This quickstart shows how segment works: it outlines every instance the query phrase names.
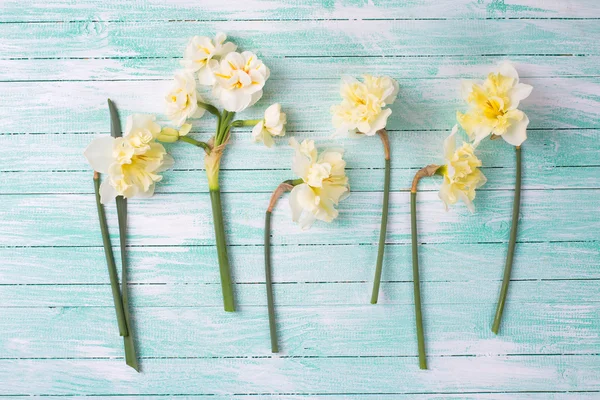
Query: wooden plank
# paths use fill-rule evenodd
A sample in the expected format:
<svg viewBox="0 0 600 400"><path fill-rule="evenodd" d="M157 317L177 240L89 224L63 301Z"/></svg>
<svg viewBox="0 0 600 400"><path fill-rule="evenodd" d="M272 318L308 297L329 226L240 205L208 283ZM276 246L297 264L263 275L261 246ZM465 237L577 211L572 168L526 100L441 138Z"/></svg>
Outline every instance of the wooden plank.
<svg viewBox="0 0 600 400"><path fill-rule="evenodd" d="M52 194L56 193L71 194L90 194L94 192L89 183L90 171L54 171L52 172L3 172L0 176L0 194ZM523 178L522 189L581 189L600 188L600 167L539 167L533 170L529 169ZM262 170L225 170L221 172L220 178L222 182L221 190L226 193L272 192L277 185L291 176L290 170ZM209 193L204 171L192 170L178 170L165 173L164 178L156 188L156 193ZM383 190L383 169L351 169L347 171L353 192L378 191ZM514 168L481 168L489 182L479 190L509 190L514 188ZM395 190L409 191L408 186L418 169L394 169L392 175L392 183ZM439 180L423 180L419 187L419 191L438 191L440 186Z"/></svg>
<svg viewBox="0 0 600 400"><path fill-rule="evenodd" d="M76 247L28 248L0 248L0 281L1 285L106 284L108 280L102 247ZM284 283L305 282L372 282L377 251L376 245L344 245L276 246L272 249L274 282ZM197 284L219 282L215 247L211 246L194 246L142 247L134 246L129 249L129 281L134 284L174 284L178 283ZM502 278L502 269L506 248L505 243L453 244L440 243L420 245L421 282L460 282L497 281ZM600 251L597 242L567 242L563 243L518 243L512 278L518 280L600 279L600 271L597 267ZM263 246L228 246L235 283L264 282ZM387 244L383 282L409 282L412 278L411 269L407 267L411 256L410 245ZM387 293L387 283L383 283L382 290ZM353 268L339 268L344 265L353 265Z"/></svg>
<svg viewBox="0 0 600 400"><path fill-rule="evenodd" d="M241 49L255 51L265 57L332 56L395 56L490 55L542 55L573 54L600 55L600 44L596 39L600 31L598 20L496 19L482 20L437 20L317 20L305 21L218 21L214 22L180 21L165 22L161 21L113 22L89 20L69 23L8 23L0 24L0 50L1 58L80 58L129 57L181 57L188 39L192 36L226 31Z"/></svg>
<svg viewBox="0 0 600 400"><path fill-rule="evenodd" d="M112 307L113 303L110 286L107 282L99 285L0 285L0 294L3 307ZM316 306L367 305L371 293L372 281L362 282L324 283L274 283L274 291L278 306ZM220 283L194 284L180 282L173 284L131 284L131 304L137 307L220 307L222 303ZM553 304L557 303L578 304L585 302L600 302L598 296L600 280L558 280L536 281L516 281L511 284L511 302ZM492 304L496 301L501 280L486 281L479 279L467 282L422 282L423 304ZM243 307L256 306L266 306L266 296L263 276L258 282L235 284L236 301ZM412 282L386 282L378 304L414 304Z"/></svg>
<svg viewBox="0 0 600 400"><path fill-rule="evenodd" d="M327 57L273 58L266 60L271 70L270 80L336 79L345 74L361 75L366 73L376 75L387 75L399 77L426 78L452 78L481 79L506 56L461 56L449 55L441 57ZM31 59L0 59L0 82L9 81L38 81L152 80L169 79L174 71L180 68L179 57L161 59L149 58L139 58ZM546 56L511 56L510 61L514 63L522 79L543 77L572 76L579 77L600 75L600 56L576 56L563 54Z"/></svg>
<svg viewBox="0 0 600 400"><path fill-rule="evenodd" d="M251 141L249 132L235 130L231 142L225 153L222 163L222 171L236 170L233 176L241 177L244 171L258 170L266 178L266 171L278 170L277 183L280 177L290 178L293 151L288 145L289 138L294 137L299 141L313 138L320 151L329 147L344 147L348 170L365 169L383 169L383 151L379 138L343 139L331 139L331 131L301 132L290 131L271 149ZM4 149L0 171L61 172L91 172L82 152L98 134L38 134L32 135L0 135L0 148ZM523 146L523 175L525 179L535 179L538 174L543 175L545 170L555 167L597 167L600 148L600 129L552 130L532 130L528 132L529 137ZM392 152L392 161L394 188L409 188L411 177L407 183L400 169L417 170L430 163L443 163L443 142L448 135L448 130L436 131L390 131L389 135ZM185 185L185 190L197 190L205 184L204 154L197 148L181 142L164 146L175 159L174 169L178 171L193 171L198 181L191 186ZM485 167L512 169L514 161L514 149L502 140L492 141L486 140L476 150ZM0 192L10 191L11 182L4 179L11 179L9 174L0 174ZM192 137L208 140L210 134L193 132ZM168 170L164 176L176 178ZM431 180L423 180L423 184L426 188ZM84 176L84 185L89 185L88 178ZM251 189L260 183L249 183ZM581 170L581 178L585 178L585 170ZM65 188L72 183L64 182ZM269 181L269 192L272 186Z"/></svg>
<svg viewBox="0 0 600 400"><path fill-rule="evenodd" d="M171 83L167 81L95 81L91 82L10 82L0 83L0 89L5 95L0 98L0 133L103 132L107 130L106 98L116 100L123 116L137 112L157 114L163 120L164 104L163 96ZM600 89L600 77L575 78L532 78L525 81L534 86L534 90L522 107L531 120L530 129L585 128L600 128L600 112L597 106ZM450 129L455 123L456 111L467 108L458 93L462 81L458 79L398 79L401 87L397 101L392 106L393 113L388 120L388 129L417 130L431 130ZM254 108L236 116L240 118L258 118L269 104L279 102L288 114L288 130L293 131L333 131L329 109L332 105L340 102L338 79L334 80L284 81L269 81L262 99ZM215 120L208 116L195 122L196 131L210 132L214 130ZM73 102L75 92L79 100ZM24 97L23 93L34 93Z"/></svg>
<svg viewBox="0 0 600 400"><path fill-rule="evenodd" d="M599 357L591 355L561 356L560 362L553 356L451 357L431 358L429 371L418 371L416 358L333 358L329 359L297 358L275 358L189 359L145 360L142 365L143 373L139 375L127 367L122 360L0 360L0 379L6 383L0 390L3 395L21 393L32 394L112 394L116 393L155 394L180 394L213 393L217 394L272 393L336 394L342 391L352 393L450 393L525 391L543 391L551 387L554 391L584 390L597 391L600 386ZM23 379L12 379L18 375Z"/></svg>
<svg viewBox="0 0 600 400"><path fill-rule="evenodd" d="M600 304L555 304L523 303L511 301L507 307L501 335L495 336L490 330L495 304L435 304L423 306L429 356L481 356L525 354L560 355L595 353L600 343L598 331ZM412 357L417 355L413 305L372 305L367 303L360 306L338 306L326 304L314 307L307 306L277 307L277 320L281 352L278 356L297 357ZM224 313L222 307L166 307L134 308L132 312L138 338L138 354L145 359L180 359L191 358L212 359L217 363L221 357L249 358L270 356L267 307L252 307L241 304L235 313ZM0 328L0 350L4 358L123 358L122 339L119 337L113 307L86 307L28 308L1 309L7 319ZM29 323L23 325L23 314Z"/></svg>
<svg viewBox="0 0 600 400"><path fill-rule="evenodd" d="M448 400L452 399L471 400L504 400L508 399L513 400L596 400L599 392L595 391L585 392L580 391L574 392L552 392L530 393L520 391L489 394L491 393L484 393L439 394L371 394L359 393L343 395L327 395L327 399L334 400L378 399L385 400L402 400L406 399L427 400L433 399L438 400ZM208 397L212 400L223 400L230 399L230 396L210 395L188 395L178 396L178 398L189 400L192 399L204 399ZM286 399L313 399L316 397L310 394L306 395L298 394L294 395L284 394L286 395L270 394L269 397L277 400ZM119 396L93 396L97 400L134 400L139 398L139 396L117 395ZM173 397L161 395L145 395L143 398L161 400ZM256 395L236 395L235 398L248 399L256 399ZM44 396L48 399L55 400L69 396Z"/></svg>
<svg viewBox="0 0 600 400"><path fill-rule="evenodd" d="M93 197L84 195L6 195L1 197L3 206L0 210L0 246L100 246L100 239ZM213 244L214 238L208 196L195 194L164 194L151 199L130 201L129 214L129 243L136 245L200 245ZM513 196L512 191L485 191L477 195L477 213L474 217L462 205L447 213L436 193L426 192L419 195L420 242L429 243L470 243L507 241L510 226L509 222ZM575 197L572 191L523 191L519 239L523 241L595 241L600 224L600 201L597 190L578 190ZM317 223L309 232L302 232L291 220L288 202L281 202L273 214L273 243L278 244L330 244L377 243L381 206L381 193L354 193L339 205L340 217L331 224ZM223 194L225 226L230 244L256 245L263 242L263 210L260 204L268 204L269 194L230 194ZM408 243L410 239L409 208L408 193L391 193L387 241L391 243ZM115 217L113 208L107 207L110 230L115 233Z"/></svg>
<svg viewBox="0 0 600 400"><path fill-rule="evenodd" d="M0 22L79 21L102 20L135 21L204 20L271 20L356 19L357 15L364 19L396 19L449 18L472 19L495 18L595 18L600 17L597 5L593 0L570 0L566 1L554 0L520 0L511 4L495 2L473 2L469 0L430 0L415 2L400 3L390 0L379 0L375 3L355 0L346 0L342 2L318 2L300 3L292 0L278 1L245 2L236 1L220 2L216 0L199 3L192 0L180 0L175 3L136 0L126 4L115 0L98 3L91 0L81 0L75 5L58 0L35 3L26 8L17 0L5 0L3 4L3 13L0 17Z"/></svg>

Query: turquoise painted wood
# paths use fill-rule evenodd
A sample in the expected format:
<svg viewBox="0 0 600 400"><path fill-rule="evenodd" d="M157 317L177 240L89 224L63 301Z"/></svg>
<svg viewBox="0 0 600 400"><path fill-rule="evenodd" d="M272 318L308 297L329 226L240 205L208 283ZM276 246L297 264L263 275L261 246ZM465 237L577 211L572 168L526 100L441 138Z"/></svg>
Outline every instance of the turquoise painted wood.
<svg viewBox="0 0 600 400"><path fill-rule="evenodd" d="M0 15L0 397L43 396L51 399L89 395L99 399L181 398L198 399L465 399L600 399L600 4L595 0L327 0L307 2L289 0L207 1L177 0L36 1L3 0ZM321 147L343 146L353 194L340 205L340 219L302 232L291 222L288 203L281 200L273 216L273 264L281 353L274 357L269 350L262 239L263 213L273 188L290 175L291 151L284 137L273 150L251 143L249 129L236 129L222 165L223 198L238 312L230 315L221 311L217 263L202 154L190 145L167 145L176 162L151 199L130 201L130 286L142 371L139 375L124 365L95 212L91 172L81 153L92 138L109 131L106 97L114 99L124 116L133 112L154 112L162 123L162 98L190 35L210 35L225 31L242 49L256 51L272 71L262 101L242 115L254 119L272 102L281 102L289 118L288 137L315 138ZM442 144L463 104L458 93L461 79L482 78L495 63L508 59L516 64L523 81L534 86L533 94L521 104L531 121L523 153L523 192L519 240L502 333L496 337L490 330L505 257L514 182L514 151L502 141L485 142L479 149L488 183L478 192L473 216L462 205L445 212L437 197L438 180L423 180L418 197L423 305L430 371L418 370L413 311L408 194L412 176L423 165L440 161ZM388 124L392 149L392 190L388 238L379 305L368 304L376 254L383 175L382 148L377 138L332 140L329 107L338 101L338 79L343 74L387 74L398 80L402 87ZM208 117L194 123L193 137L209 139L215 123ZM107 206L111 232L116 232L116 210Z"/></svg>

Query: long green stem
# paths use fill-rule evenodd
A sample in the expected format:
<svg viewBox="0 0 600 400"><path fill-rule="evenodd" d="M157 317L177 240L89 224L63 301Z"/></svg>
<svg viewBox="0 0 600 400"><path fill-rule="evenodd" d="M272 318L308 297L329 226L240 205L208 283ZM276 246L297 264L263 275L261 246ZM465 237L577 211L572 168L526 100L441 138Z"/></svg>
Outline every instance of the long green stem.
<svg viewBox="0 0 600 400"><path fill-rule="evenodd" d="M129 335L123 337L124 341L125 354L126 364L130 366L139 372L139 367L136 352L128 300L128 285L127 262L126 237L127 237L127 200L121 196L117 196L116 200L119 228L120 246L122 269L121 289L123 301L123 305L126 323Z"/></svg>
<svg viewBox="0 0 600 400"><path fill-rule="evenodd" d="M507 255L504 272L503 281L501 288L495 316L492 328L493 334L498 334L509 287L517 235L520 205L521 189L521 150L520 146L516 146L516 171L515 190L512 217L512 223Z"/></svg>
<svg viewBox="0 0 600 400"><path fill-rule="evenodd" d="M371 304L376 304L378 300L382 271L386 238L389 202L390 184L390 152L389 141L385 129L378 132L384 145L385 163L384 192L383 197L382 214L379 239L378 248L378 253L374 280L371 300Z"/></svg>
<svg viewBox="0 0 600 400"><path fill-rule="evenodd" d="M416 328L418 345L419 365L421 369L427 369L425 345L423 325L421 304L420 283L418 260L417 226L416 213L416 191L411 192L411 227L412 249L413 278L415 311L416 323Z"/></svg>
<svg viewBox="0 0 600 400"><path fill-rule="evenodd" d="M225 234L220 193L220 187L210 188L210 194L213 217L213 221L215 233L221 281L224 306L224 310L230 312L235 311L234 299L233 294L227 250Z"/></svg>
<svg viewBox="0 0 600 400"><path fill-rule="evenodd" d="M264 255L265 259L265 268L266 286L268 309L271 346L272 353L279 353L277 334L272 283L271 258L271 248L270 244L271 234L271 219L272 211L279 197L285 192L290 190L295 186L302 183L302 179L297 179L295 180L287 180L281 183L271 196L270 202L265 215Z"/></svg>
<svg viewBox="0 0 600 400"><path fill-rule="evenodd" d="M124 316L128 334L123 336L125 353L126 364L130 366L139 372L139 367L135 347L134 337L129 310L128 295L127 262L126 245L127 223L127 200L122 196L117 196L116 201L116 206L117 210L119 227L120 247L122 267L122 276L121 287ZM109 98L108 103L111 121L111 135L116 138L122 136L120 121L116 107Z"/></svg>
<svg viewBox="0 0 600 400"><path fill-rule="evenodd" d="M278 353L278 343L273 296L272 283L271 258L270 243L271 229L271 211L267 209L265 216L264 252L265 262L266 290L267 294L268 309L270 336L272 353Z"/></svg>
<svg viewBox="0 0 600 400"><path fill-rule="evenodd" d="M128 335L127 326L124 315L123 304L118 280L118 276L111 244L103 205L101 204L99 191L100 183L99 175L96 171L94 174L94 183L96 202L99 220L108 270L112 292L115 309L120 335L124 336Z"/></svg>

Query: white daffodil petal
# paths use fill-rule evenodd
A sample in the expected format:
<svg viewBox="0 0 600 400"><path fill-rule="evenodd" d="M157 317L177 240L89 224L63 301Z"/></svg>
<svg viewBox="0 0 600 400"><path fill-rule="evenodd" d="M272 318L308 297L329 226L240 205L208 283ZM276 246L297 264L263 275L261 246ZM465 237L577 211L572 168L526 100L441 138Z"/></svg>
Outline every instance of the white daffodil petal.
<svg viewBox="0 0 600 400"><path fill-rule="evenodd" d="M101 173L108 173L109 167L113 161L113 151L114 137L103 135L92 140L92 141L84 151L84 155L88 161L92 168L92 169Z"/></svg>
<svg viewBox="0 0 600 400"><path fill-rule="evenodd" d="M109 204L109 202L113 201L117 195L117 193L113 186L112 186L109 181L109 177L102 182L102 183L99 190L101 198L101 203L104 204Z"/></svg>
<svg viewBox="0 0 600 400"><path fill-rule="evenodd" d="M527 115L523 113L523 117L520 121L512 120L511 124L503 135L501 135L504 140L508 143L514 146L520 146L527 138L527 133L526 133L529 122Z"/></svg>

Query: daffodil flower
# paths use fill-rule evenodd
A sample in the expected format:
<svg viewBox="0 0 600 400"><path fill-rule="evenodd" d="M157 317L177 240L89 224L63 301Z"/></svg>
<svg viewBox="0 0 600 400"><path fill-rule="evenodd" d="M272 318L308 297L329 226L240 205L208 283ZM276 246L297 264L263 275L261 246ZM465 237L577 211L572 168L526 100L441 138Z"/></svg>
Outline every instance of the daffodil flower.
<svg viewBox="0 0 600 400"><path fill-rule="evenodd" d="M303 230L308 229L317 220L331 222L339 215L336 207L338 203L349 195L349 185L345 170L346 163L343 159L343 151L338 149L330 149L323 151L319 156L313 140L304 140L301 144L292 138L289 143L295 150L292 163L292 172L300 178L287 180L280 184L271 197L265 216L265 268L271 344L272 353L279 352L277 337L271 277L270 239L271 233L271 214L276 203L283 193L290 191L289 201L293 221L298 223Z"/></svg>
<svg viewBox="0 0 600 400"><path fill-rule="evenodd" d="M167 116L176 126L180 127L190 118L201 118L206 109L199 107L198 102L203 102L196 90L196 82L193 75L188 72L182 71L175 74L173 83L171 88L165 97L166 108L165 112Z"/></svg>
<svg viewBox="0 0 600 400"><path fill-rule="evenodd" d="M252 130L252 137L255 142L263 142L267 147L271 147L274 143L273 136L285 136L286 131L285 126L287 122L286 114L281 111L281 106L278 102L266 108L265 112L264 119L258 121Z"/></svg>
<svg viewBox="0 0 600 400"><path fill-rule="evenodd" d="M455 135L458 129L456 124L451 133L444 143L444 152L446 163L444 167L440 168L437 172L442 175L444 180L440 189L439 196L446 206L447 210L449 205L455 204L458 200L462 200L470 211L474 212L473 201L475 197L475 190L486 183L486 178L480 170L482 163L474 153L475 149L474 145L470 143L464 143L457 150Z"/></svg>
<svg viewBox="0 0 600 400"><path fill-rule="evenodd" d="M223 33L218 33L215 37L214 41L205 36L195 36L191 38L185 50L183 59L181 63L186 70L193 73L197 73L199 83L203 85L214 85L215 79L209 64L211 60L217 59L237 49L236 45L230 42L225 42L227 36Z"/></svg>
<svg viewBox="0 0 600 400"><path fill-rule="evenodd" d="M216 80L213 89L213 94L220 100L221 104L227 111L234 112L239 112L253 105L262 97L264 84L269 77L270 71L254 53L247 51L241 53L235 52L230 52L219 62L212 60L209 64Z"/></svg>
<svg viewBox="0 0 600 400"><path fill-rule="evenodd" d="M100 187L101 201L103 205L117 196L122 196L126 198L139 197L149 197L153 195L156 182L160 181L162 177L159 173L168 169L173 165L173 159L166 151L163 146L155 141L161 131L160 125L156 124L154 115L134 114L128 118L124 137L101 136L93 140L83 153L92 167L97 172L108 175Z"/></svg>
<svg viewBox="0 0 600 400"><path fill-rule="evenodd" d="M444 155L445 161L444 165L431 164L419 170L413 180L411 190L411 221L412 253L414 296L419 362L420 369L427 369L425 343L422 318L418 256L416 204L417 189L420 179L440 174L444 180L439 193L440 198L448 210L448 205L454 204L459 200L464 201L470 211L474 211L473 202L475 195L475 190L485 184L486 178L480 170L482 163L474 154L475 146L469 143L463 143L461 147L456 148L456 134L459 126L455 125L451 133L444 142Z"/></svg>
<svg viewBox="0 0 600 400"><path fill-rule="evenodd" d="M235 113L244 110L257 102L262 96L265 83L269 77L270 71L253 52L236 52L236 45L226 41L226 34L218 33L213 41L206 37L193 37L186 48L182 64L186 70L177 74L172 88L166 97L166 114L175 126L162 129L156 138L165 143L184 142L202 149L210 196L220 276L224 310L230 312L236 311L225 234L219 180L221 159L229 142L231 129L240 126L255 126L262 121L246 120L234 121ZM278 104L267 109L260 131L256 129L255 139L268 143L272 135L284 136L286 119ZM186 122L190 119L202 117L206 110L217 118L214 136L206 141L197 140L189 135L191 125ZM195 74L200 84L212 86L212 94L223 108L221 109L203 100L196 91Z"/></svg>
<svg viewBox="0 0 600 400"><path fill-rule="evenodd" d="M341 103L331 107L333 125L336 130L335 136L348 135L359 137L379 135L382 141L384 148L385 170L382 215L374 281L371 299L371 304L376 304L378 300L384 254L389 202L390 176L390 152L389 141L385 127L388 119L392 112L390 108L386 108L396 100L399 90L398 82L388 76L380 76L364 75L362 82L352 77L344 76L340 87Z"/></svg>
<svg viewBox="0 0 600 400"><path fill-rule="evenodd" d="M526 131L529 121L527 115L518 108L520 102L528 97L532 90L532 86L520 83L517 71L510 63L506 62L490 73L484 82L463 82L462 89L463 96L470 109L465 113L457 112L457 120L476 144L491 134L495 137L501 137L508 143L514 146L520 146L527 138Z"/></svg>

